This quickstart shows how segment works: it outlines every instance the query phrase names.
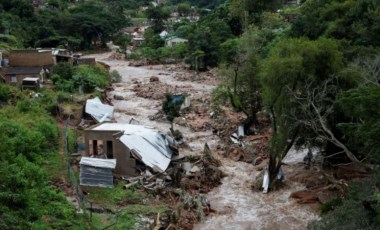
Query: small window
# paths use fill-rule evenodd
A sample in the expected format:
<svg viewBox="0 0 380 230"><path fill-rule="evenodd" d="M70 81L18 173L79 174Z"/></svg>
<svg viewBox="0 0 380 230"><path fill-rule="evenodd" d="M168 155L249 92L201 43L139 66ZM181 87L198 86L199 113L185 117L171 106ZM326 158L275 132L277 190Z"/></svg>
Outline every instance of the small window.
<svg viewBox="0 0 380 230"><path fill-rule="evenodd" d="M11 82L13 83L17 83L17 77L15 76L11 76Z"/></svg>

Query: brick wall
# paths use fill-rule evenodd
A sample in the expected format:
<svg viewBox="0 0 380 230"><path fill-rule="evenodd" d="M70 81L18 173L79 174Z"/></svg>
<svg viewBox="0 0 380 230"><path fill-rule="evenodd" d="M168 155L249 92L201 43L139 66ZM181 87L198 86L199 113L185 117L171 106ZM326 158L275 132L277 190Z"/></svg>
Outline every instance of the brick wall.
<svg viewBox="0 0 380 230"><path fill-rule="evenodd" d="M36 50L18 50L14 51L11 51L10 55L9 56L9 65L15 67L23 67L40 66L44 66L53 65L54 63L53 55L50 51L46 52L39 52Z"/></svg>

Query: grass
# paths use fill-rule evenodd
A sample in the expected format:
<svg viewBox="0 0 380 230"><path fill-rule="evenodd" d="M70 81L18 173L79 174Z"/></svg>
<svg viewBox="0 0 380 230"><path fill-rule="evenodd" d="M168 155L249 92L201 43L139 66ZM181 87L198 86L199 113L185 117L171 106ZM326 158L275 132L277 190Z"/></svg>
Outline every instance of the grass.
<svg viewBox="0 0 380 230"><path fill-rule="evenodd" d="M134 188L124 189L123 187L123 183L119 182L112 188L85 187L87 188L85 189L88 193L88 199L101 206L115 208L119 206L119 203L125 200L127 201L127 204L135 204L140 202L144 197L145 196L141 194L136 192Z"/></svg>
<svg viewBox="0 0 380 230"><path fill-rule="evenodd" d="M65 164L63 162L63 156L58 153L54 152L52 152L44 157L42 162L41 166L47 173L48 179L51 181L59 181L62 175L65 175L66 171L64 167Z"/></svg>
<svg viewBox="0 0 380 230"><path fill-rule="evenodd" d="M142 205L129 205L125 207L122 212L124 213L131 214L155 214L164 212L168 210L170 210L165 206L161 206L163 205L158 206Z"/></svg>

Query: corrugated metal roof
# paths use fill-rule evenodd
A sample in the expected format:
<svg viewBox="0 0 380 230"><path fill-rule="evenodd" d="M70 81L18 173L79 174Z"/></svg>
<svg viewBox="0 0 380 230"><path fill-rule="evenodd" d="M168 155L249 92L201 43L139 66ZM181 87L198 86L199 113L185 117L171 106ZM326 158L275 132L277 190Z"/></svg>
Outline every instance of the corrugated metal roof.
<svg viewBox="0 0 380 230"><path fill-rule="evenodd" d="M140 131L148 130L152 130L154 129L144 126L131 124L121 123L112 123L107 122L100 124L93 128L91 129L94 130L113 131L124 131L124 133L129 134L131 134Z"/></svg>
<svg viewBox="0 0 380 230"><path fill-rule="evenodd" d="M171 160L172 152L168 145L168 144L163 135L157 132L140 132L140 133L124 135L120 137L120 141L130 149L134 155L142 161L146 165L156 171L161 172L165 171L169 165Z"/></svg>
<svg viewBox="0 0 380 230"><path fill-rule="evenodd" d="M139 158L145 165L152 168L156 171L162 172L166 170L171 160L172 154L169 144L165 135L156 130L152 129L139 125L128 124L112 123L104 123L97 126L91 130L118 131L124 132L123 133L119 140L134 153L135 157Z"/></svg>
<svg viewBox="0 0 380 230"><path fill-rule="evenodd" d="M97 122L110 121L112 120L114 107L109 105L103 104L97 96L96 98L92 99L88 99L86 103L85 112L91 115Z"/></svg>
<svg viewBox="0 0 380 230"><path fill-rule="evenodd" d="M102 159L98 158L82 157L80 163L80 165L85 165L95 167L104 168L115 169L116 165L116 159Z"/></svg>

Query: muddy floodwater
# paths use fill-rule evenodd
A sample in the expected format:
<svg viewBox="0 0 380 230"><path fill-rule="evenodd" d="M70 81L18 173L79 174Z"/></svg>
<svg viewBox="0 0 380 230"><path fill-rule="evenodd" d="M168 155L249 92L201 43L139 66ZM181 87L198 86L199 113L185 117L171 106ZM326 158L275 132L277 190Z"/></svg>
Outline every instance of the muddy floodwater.
<svg viewBox="0 0 380 230"><path fill-rule="evenodd" d="M227 175L222 181L222 185L214 189L206 195L210 202L212 209L216 211L208 216L203 222L196 225L194 229L233 229L237 230L246 229L306 229L309 222L319 218L315 206L298 204L296 200L289 198L290 193L304 189L303 185L296 182L286 181L286 187L278 191L265 194L252 189L255 178L259 173L254 165L241 162L237 162L220 157L223 165L222 169ZM109 98L115 95L123 96L125 100L113 100L115 108L114 116L117 122L128 123L133 119L142 125L152 127L165 133L169 131L170 124L166 122L150 120L148 117L157 113L161 108L162 104L161 100L155 100L148 98L137 97L133 89L138 81L143 84L148 83L151 76L158 76L160 82L177 87L190 87L192 97L205 95L209 96L215 85L205 84L189 81L180 81L173 77L178 71L185 71L182 69L176 70L175 66L169 69L165 66L153 66L133 67L129 66L127 61L110 59L110 53L89 55L111 66L111 70L116 70L122 75L122 82L113 85L114 91L110 92ZM194 133L190 128L176 125L175 128L181 131L190 147L184 150L179 154L198 154L202 151L204 143L208 143L213 150L220 139L209 130ZM287 164L283 166L286 180L286 174L303 165L297 164L302 161L304 153L292 151L285 160Z"/></svg>

